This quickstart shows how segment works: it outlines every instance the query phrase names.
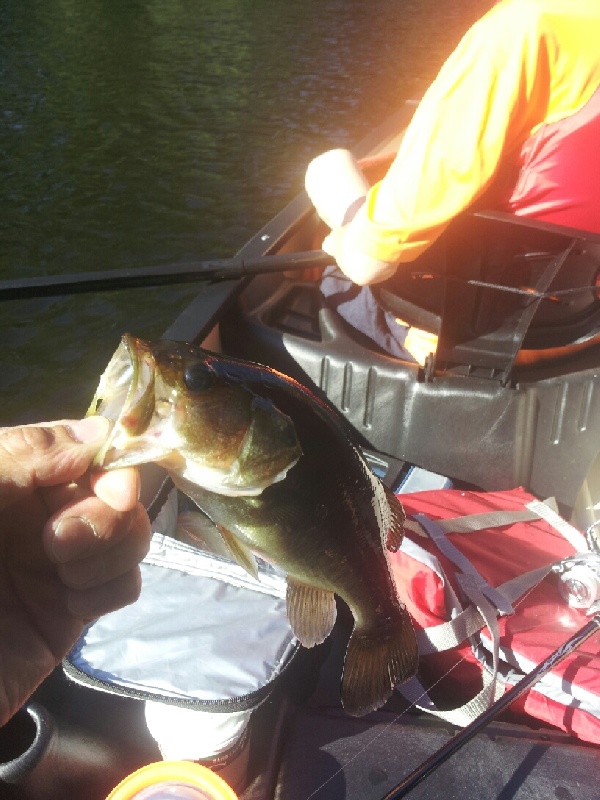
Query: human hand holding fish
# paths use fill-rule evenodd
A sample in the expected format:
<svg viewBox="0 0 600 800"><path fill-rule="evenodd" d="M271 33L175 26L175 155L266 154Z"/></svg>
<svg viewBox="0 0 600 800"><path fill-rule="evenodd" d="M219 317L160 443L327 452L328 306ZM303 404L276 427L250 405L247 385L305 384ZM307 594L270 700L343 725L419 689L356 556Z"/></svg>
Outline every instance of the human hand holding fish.
<svg viewBox="0 0 600 800"><path fill-rule="evenodd" d="M104 373L88 413L104 415L115 423L95 462L107 470L153 462L165 468L178 488L190 497L217 527L232 557L256 577L255 554L281 567L287 574L287 613L293 632L307 648L323 641L332 630L336 615L335 594L344 599L356 621L346 655L342 683L342 701L347 712L360 716L383 705L396 684L414 675L418 657L412 624L390 574L386 551L397 549L402 540L404 513L398 500L370 471L358 448L354 446L337 414L321 399L289 377L267 367L219 356L182 342L146 342L126 334Z"/></svg>
<svg viewBox="0 0 600 800"><path fill-rule="evenodd" d="M3 516L0 531L0 650L0 726L7 722L66 654L91 619L134 601L140 592L139 563L149 547L150 524L145 511L138 501L139 483L136 469L90 475L89 468L110 427L107 421L98 417L0 429L0 507Z"/></svg>

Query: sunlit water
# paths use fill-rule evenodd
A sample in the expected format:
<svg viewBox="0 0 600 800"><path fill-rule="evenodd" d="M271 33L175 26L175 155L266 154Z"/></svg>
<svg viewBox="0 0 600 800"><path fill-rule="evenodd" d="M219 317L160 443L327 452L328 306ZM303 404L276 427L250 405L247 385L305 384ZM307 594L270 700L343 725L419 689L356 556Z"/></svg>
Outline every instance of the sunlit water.
<svg viewBox="0 0 600 800"><path fill-rule="evenodd" d="M470 23L491 6L490 0L344 0L128 0L4 0L0 7L0 172L0 279L149 265L230 256L301 188L305 166L316 153L333 146L350 146L406 99L422 91ZM198 285L2 303L0 307L0 424L82 415L93 393L97 380L125 329L145 337L158 336L198 290Z"/></svg>

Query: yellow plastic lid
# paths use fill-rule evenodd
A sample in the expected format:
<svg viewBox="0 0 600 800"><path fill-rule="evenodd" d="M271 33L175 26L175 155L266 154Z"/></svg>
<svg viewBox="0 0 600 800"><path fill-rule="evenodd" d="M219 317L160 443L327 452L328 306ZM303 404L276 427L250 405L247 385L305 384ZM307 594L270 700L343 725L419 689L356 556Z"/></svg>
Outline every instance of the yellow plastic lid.
<svg viewBox="0 0 600 800"><path fill-rule="evenodd" d="M224 780L204 766L188 761L165 761L150 764L138 770L127 777L108 795L107 800L238 800L237 796Z"/></svg>

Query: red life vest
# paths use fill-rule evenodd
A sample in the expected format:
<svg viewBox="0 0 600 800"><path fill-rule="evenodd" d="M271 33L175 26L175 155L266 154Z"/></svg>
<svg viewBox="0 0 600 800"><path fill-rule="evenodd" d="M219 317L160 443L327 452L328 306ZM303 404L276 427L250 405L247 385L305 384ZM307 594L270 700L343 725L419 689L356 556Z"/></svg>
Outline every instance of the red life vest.
<svg viewBox="0 0 600 800"><path fill-rule="evenodd" d="M582 609L570 607L559 591L560 578L551 572L552 565L587 549L586 538L549 508L521 489L502 492L472 492L441 490L398 495L407 513L407 532L400 551L390 554L391 570L401 596L413 618L421 655L418 678L396 689L421 708L460 725L467 724L513 683L544 660L587 622ZM600 743L600 639L594 635L510 707L511 720L542 720L588 742Z"/></svg>
<svg viewBox="0 0 600 800"><path fill-rule="evenodd" d="M494 204L499 209L550 223L600 233L600 86L586 104L575 113L556 122L544 124L526 140L516 159L508 159L507 166L502 168L501 180L506 189ZM515 171L519 171L515 183ZM512 185L509 176L512 172Z"/></svg>

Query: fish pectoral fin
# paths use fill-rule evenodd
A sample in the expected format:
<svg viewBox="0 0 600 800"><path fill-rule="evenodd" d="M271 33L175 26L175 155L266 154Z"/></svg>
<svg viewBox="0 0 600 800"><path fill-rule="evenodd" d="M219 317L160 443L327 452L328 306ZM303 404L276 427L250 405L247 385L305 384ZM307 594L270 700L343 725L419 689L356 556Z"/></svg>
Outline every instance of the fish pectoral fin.
<svg viewBox="0 0 600 800"><path fill-rule="evenodd" d="M216 527L223 539L233 559L256 580L258 580L258 565L256 559L253 554L231 531L217 523Z"/></svg>
<svg viewBox="0 0 600 800"><path fill-rule="evenodd" d="M393 629L388 625L385 629L375 628L368 631L357 626L351 636L346 654L342 682L342 705L350 715L361 716L381 707L391 695L396 685L409 679L416 673L418 662L418 651L416 639L408 612L400 607Z"/></svg>
<svg viewBox="0 0 600 800"><path fill-rule="evenodd" d="M387 501L390 509L391 519L386 535L385 545L387 550L391 552L397 552L402 543L404 535L404 524L406 517L402 504L392 490L385 487Z"/></svg>
<svg viewBox="0 0 600 800"><path fill-rule="evenodd" d="M221 533L211 519L201 512L185 511L177 516L175 538L206 552L225 558L230 558L232 554L225 542Z"/></svg>
<svg viewBox="0 0 600 800"><path fill-rule="evenodd" d="M337 613L334 593L296 580L288 575L287 580L287 610L288 618L294 634L304 647L309 648L324 641L333 629Z"/></svg>

